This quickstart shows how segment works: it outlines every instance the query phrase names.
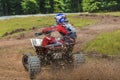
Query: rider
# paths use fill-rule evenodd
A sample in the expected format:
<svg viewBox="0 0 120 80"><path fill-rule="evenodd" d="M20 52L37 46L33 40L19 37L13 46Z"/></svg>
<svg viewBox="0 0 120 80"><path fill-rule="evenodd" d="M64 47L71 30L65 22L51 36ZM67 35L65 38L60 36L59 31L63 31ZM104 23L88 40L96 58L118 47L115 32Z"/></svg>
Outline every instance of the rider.
<svg viewBox="0 0 120 80"><path fill-rule="evenodd" d="M64 41L69 43L70 42L75 42L75 40L77 36L76 35L76 31L74 27L69 23L66 17L67 16L61 13L60 13L55 16L56 24L57 25L44 29L46 31L52 30L55 31L55 30L59 32L62 36L64 40Z"/></svg>
<svg viewBox="0 0 120 80"><path fill-rule="evenodd" d="M68 34L62 37L66 39L64 40L67 42L72 42L70 41L74 42L77 36L76 35L76 31L74 27L69 23L66 17L67 16L61 13L60 13L55 16L56 22L58 25L60 24L67 29L68 33Z"/></svg>
<svg viewBox="0 0 120 80"><path fill-rule="evenodd" d="M70 24L69 25L67 18L66 20L66 15L65 15L61 13L57 14L55 17L56 21L56 25L51 27L46 28L42 30L42 33L46 33L50 32L57 31L62 35L62 40L64 40L66 44L67 43L74 42L76 37L76 32L74 27ZM46 39L46 38L42 41L45 43L46 42L47 44ZM35 33L38 35L39 35L39 33ZM51 36L48 37L50 38ZM55 39L53 39L53 40L54 40ZM49 40L48 39L48 41L49 41ZM63 43L63 42L62 41L62 43ZM51 39L52 39L52 38L51 38Z"/></svg>

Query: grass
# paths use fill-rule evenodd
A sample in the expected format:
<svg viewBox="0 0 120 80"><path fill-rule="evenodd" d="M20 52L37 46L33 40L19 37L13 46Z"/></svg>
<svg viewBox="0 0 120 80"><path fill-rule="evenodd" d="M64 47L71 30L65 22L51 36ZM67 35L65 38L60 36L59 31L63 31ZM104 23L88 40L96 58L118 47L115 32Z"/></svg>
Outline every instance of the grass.
<svg viewBox="0 0 120 80"><path fill-rule="evenodd" d="M90 52L95 51L96 52L105 54L110 55L120 55L120 37L119 33L120 35L120 30L119 30L112 32L108 33L104 33L100 34L97 38L88 43L87 44L84 48L85 53L86 52Z"/></svg>
<svg viewBox="0 0 120 80"><path fill-rule="evenodd" d="M109 12L105 14L116 16L120 16L120 12Z"/></svg>
<svg viewBox="0 0 120 80"><path fill-rule="evenodd" d="M19 28L23 28L27 30L29 30L29 28L36 27L38 28L41 27L51 26L55 24L54 16L44 16L36 17L32 16L34 17L20 18L16 18L4 20L0 20L0 38L4 33L13 31L14 30ZM81 27L91 24L94 24L95 22L95 20L89 19L83 19L75 17L79 15L69 15L68 18L71 23L78 27L78 26Z"/></svg>
<svg viewBox="0 0 120 80"><path fill-rule="evenodd" d="M97 13L95 14L102 15L106 14L109 15L116 16L120 16L120 12L104 12L106 13L100 12L102 13Z"/></svg>
<svg viewBox="0 0 120 80"><path fill-rule="evenodd" d="M11 31L19 28L23 28L28 30L29 28L36 27L41 27L45 26L52 25L54 21L50 18L52 18L52 16L46 16L42 17L35 17L21 18L16 18L5 20L1 20L0 23L0 36L1 36L6 32L11 32Z"/></svg>
<svg viewBox="0 0 120 80"><path fill-rule="evenodd" d="M74 26L82 28L88 25L90 25L96 23L96 21L91 19L80 18L77 16L72 17L74 18L70 17L69 19L70 21Z"/></svg>

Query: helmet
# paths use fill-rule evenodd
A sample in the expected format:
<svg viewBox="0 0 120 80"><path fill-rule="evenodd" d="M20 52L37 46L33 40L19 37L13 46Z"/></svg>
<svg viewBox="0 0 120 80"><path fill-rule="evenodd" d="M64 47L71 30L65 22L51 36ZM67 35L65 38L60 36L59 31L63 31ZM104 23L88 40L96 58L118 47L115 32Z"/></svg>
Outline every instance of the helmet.
<svg viewBox="0 0 120 80"><path fill-rule="evenodd" d="M62 14L63 13L58 13L55 17L56 21L58 24L61 23L65 22L66 20L66 15Z"/></svg>

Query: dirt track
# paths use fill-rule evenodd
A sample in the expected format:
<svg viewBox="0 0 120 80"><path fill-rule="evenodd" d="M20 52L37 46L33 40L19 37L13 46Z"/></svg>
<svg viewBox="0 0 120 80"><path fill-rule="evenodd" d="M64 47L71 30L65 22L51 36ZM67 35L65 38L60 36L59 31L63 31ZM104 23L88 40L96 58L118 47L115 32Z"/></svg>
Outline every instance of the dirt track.
<svg viewBox="0 0 120 80"><path fill-rule="evenodd" d="M34 36L32 35L39 30L35 30L28 33L21 36L22 35L12 38L10 38L6 37L5 39L1 39L0 42L0 80L29 80L28 73L24 71L24 69L22 65L21 60L22 55L25 51L26 50L30 51L28 50L32 49L31 45L29 41L30 38ZM38 79L37 80L41 79L42 80L120 80L120 60L119 58L115 59L100 59L94 58L90 60L84 65L80 66L80 68L72 72L70 73L72 74L67 75L68 73L60 75L61 73L59 73L58 72L59 76L54 76L48 73L44 73L40 74L45 76L38 77ZM78 36L77 41L78 43L75 47L74 51L79 51L81 50L83 45L87 42L93 39L98 35L103 32L111 32L111 31L120 29L120 17L110 16L105 16L107 15L102 16L90 15L92 16L86 15L81 15L78 17L77 15L77 18L87 18L96 19L99 23L92 25L90 25L86 27L81 29L79 28L77 28L77 34ZM61 76L63 77L58 77Z"/></svg>

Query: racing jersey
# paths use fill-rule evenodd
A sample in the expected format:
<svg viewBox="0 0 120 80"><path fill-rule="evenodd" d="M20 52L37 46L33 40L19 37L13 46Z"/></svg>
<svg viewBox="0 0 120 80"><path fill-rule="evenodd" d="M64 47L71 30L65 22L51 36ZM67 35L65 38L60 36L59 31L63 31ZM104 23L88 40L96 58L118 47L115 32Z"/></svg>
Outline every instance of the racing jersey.
<svg viewBox="0 0 120 80"><path fill-rule="evenodd" d="M52 27L49 27L43 30L43 31L41 32L46 33L50 31L57 31L63 36L70 34L69 33L65 27L60 24L58 25L56 25Z"/></svg>

